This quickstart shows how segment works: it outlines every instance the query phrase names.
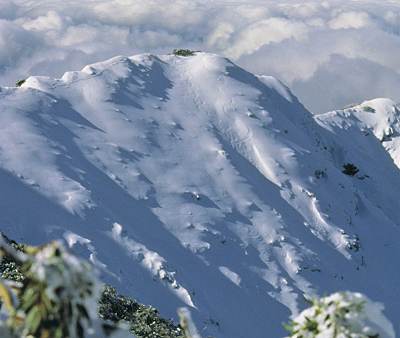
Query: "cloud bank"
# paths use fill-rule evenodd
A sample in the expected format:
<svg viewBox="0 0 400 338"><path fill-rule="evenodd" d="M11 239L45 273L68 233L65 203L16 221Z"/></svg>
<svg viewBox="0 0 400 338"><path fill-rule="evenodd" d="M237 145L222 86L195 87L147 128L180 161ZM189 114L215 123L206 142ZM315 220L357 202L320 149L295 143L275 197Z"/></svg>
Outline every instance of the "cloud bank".
<svg viewBox="0 0 400 338"><path fill-rule="evenodd" d="M39 75L61 76L65 71L81 68L85 65L120 54L129 55L145 52L156 53L166 53L177 47L185 47L222 54L254 73L276 76L288 84L306 105L314 112L321 112L373 97L388 97L400 102L400 1L371 1L333 0L329 1L299 0L274 1L218 0L85 0L0 0L0 85L12 85L16 80L32 74Z"/></svg>

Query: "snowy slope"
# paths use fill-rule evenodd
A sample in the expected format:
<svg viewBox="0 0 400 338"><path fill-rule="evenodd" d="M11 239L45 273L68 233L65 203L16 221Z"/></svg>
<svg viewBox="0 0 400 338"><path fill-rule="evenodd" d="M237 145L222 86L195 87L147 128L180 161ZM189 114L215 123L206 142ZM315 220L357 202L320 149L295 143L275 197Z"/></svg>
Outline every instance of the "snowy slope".
<svg viewBox="0 0 400 338"><path fill-rule="evenodd" d="M360 108L321 115L314 118L280 82L270 77L252 75L225 59L211 54L199 53L193 57L139 55L130 58L120 57L85 67L82 71L66 73L61 79L30 77L21 88L0 88L0 227L8 236L20 241L36 243L62 237L77 253L89 258L102 270L104 280L117 286L121 291L159 308L163 316L174 317L178 307L189 306L202 334L223 338L283 337L282 323L306 305L302 294L324 294L341 289L359 291L386 304L388 317L396 322L400 299L400 273L397 262L400 252L400 203L397 197L400 180L396 139L398 112L389 101L379 100L370 104L378 109L374 117ZM355 163L361 171L354 177L343 175L342 164ZM390 134L391 141L379 142L384 133Z"/></svg>

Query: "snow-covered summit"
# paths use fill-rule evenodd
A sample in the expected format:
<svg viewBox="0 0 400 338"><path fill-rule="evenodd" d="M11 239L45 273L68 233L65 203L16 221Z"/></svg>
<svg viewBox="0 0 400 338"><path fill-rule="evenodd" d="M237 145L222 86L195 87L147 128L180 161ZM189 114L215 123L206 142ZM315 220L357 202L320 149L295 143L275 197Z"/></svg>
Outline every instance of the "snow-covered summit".
<svg viewBox="0 0 400 338"><path fill-rule="evenodd" d="M159 308L164 316L173 316L179 306L189 306L202 334L223 338L278 337L285 335L280 323L304 307L303 294L324 294L339 290L356 290L386 304L388 317L394 320L400 303L400 273L397 267L400 210L397 195L400 173L389 154L376 137L367 140L364 128L355 122L348 128L346 111L313 117L286 87L274 78L250 74L226 59L212 54L198 53L192 57L142 55L131 57L119 57L85 67L82 71L68 72L60 79L30 76L21 88L0 88L0 227L8 236L20 241L41 242L61 237L78 253L91 259L103 272L103 278L125 292ZM347 176L342 171L345 163L354 163L360 171L354 176ZM389 103L379 100L369 104L378 115ZM354 107L349 120L360 121L356 114L373 114ZM376 130L383 127L376 121Z"/></svg>
<svg viewBox="0 0 400 338"><path fill-rule="evenodd" d="M330 126L330 130L336 126L340 126L346 130L354 127L362 131L365 135L372 134L381 142L383 146L389 153L398 167L400 168L400 110L398 105L392 100L384 98L381 98L363 102L359 105L352 106L345 109L318 115L317 120L326 122L326 126Z"/></svg>

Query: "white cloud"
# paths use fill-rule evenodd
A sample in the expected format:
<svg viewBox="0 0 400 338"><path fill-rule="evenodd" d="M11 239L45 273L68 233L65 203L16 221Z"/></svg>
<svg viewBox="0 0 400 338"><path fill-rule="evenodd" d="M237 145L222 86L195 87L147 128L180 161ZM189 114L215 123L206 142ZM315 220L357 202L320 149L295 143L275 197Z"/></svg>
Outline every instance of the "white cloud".
<svg viewBox="0 0 400 338"><path fill-rule="evenodd" d="M49 11L47 14L30 20L24 19L20 20L23 28L29 31L41 31L46 32L57 31L61 31L64 26L63 19L57 12L53 11Z"/></svg>
<svg viewBox="0 0 400 338"><path fill-rule="evenodd" d="M0 71L5 72L10 71L10 69L26 58L29 58L37 49L41 43L36 35L19 27L15 23L0 19Z"/></svg>
<svg viewBox="0 0 400 338"><path fill-rule="evenodd" d="M355 29L359 29L366 26L371 23L369 14L365 12L358 12L352 11L350 12L345 12L340 14L329 22L329 27L333 29L349 29L353 28Z"/></svg>
<svg viewBox="0 0 400 338"><path fill-rule="evenodd" d="M292 38L299 39L304 38L308 30L306 25L302 23L296 22L281 18L271 18L261 21L259 21L243 29L237 36L231 47L226 49L225 53L232 58L236 59L244 55L251 54L253 53L263 46L271 43L275 43Z"/></svg>
<svg viewBox="0 0 400 338"><path fill-rule="evenodd" d="M335 0L324 1L312 0L214 0L92 0L88 1L74 0L0 0L0 85L6 85L31 74L61 76L63 72L119 54L131 55L142 52L164 53L178 47L186 47L224 54L252 72L277 76L293 88L303 101L314 110L322 110L347 104L360 98L360 87L364 92L364 97L391 95L392 99L400 101L400 90L397 95L391 87L400 80L400 3L388 0L375 1ZM350 64L354 67L361 66L363 72L351 72L348 68ZM346 89L346 95L339 94L338 86ZM360 85L368 80L368 86ZM328 84L323 87L316 82ZM333 67L335 72L328 71Z"/></svg>
<svg viewBox="0 0 400 338"><path fill-rule="evenodd" d="M226 49L229 47L229 42L232 36L235 32L235 28L231 23L227 22L223 22L218 24L208 37L207 42L207 44L221 50Z"/></svg>

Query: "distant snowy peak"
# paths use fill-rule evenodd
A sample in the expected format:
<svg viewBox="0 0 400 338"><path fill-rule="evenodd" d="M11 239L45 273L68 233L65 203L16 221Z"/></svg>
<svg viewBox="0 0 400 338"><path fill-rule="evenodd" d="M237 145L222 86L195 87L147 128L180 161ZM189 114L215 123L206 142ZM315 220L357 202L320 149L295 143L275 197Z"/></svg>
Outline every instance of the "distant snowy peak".
<svg viewBox="0 0 400 338"><path fill-rule="evenodd" d="M367 129L373 132L378 139L383 141L393 134L394 130L398 130L400 126L400 112L395 102L389 99L384 98L374 99L375 100L366 101L358 105L354 105L341 110L339 110L323 114L317 115L319 119L323 120L340 121L347 121L349 125L356 123L360 128Z"/></svg>
<svg viewBox="0 0 400 338"><path fill-rule="evenodd" d="M396 165L400 168L400 106L390 99L384 98L379 98L363 102L358 105L351 106L344 109L317 115L315 118L329 128L336 126L347 129L351 128L355 126L367 136L372 133L389 153Z"/></svg>

